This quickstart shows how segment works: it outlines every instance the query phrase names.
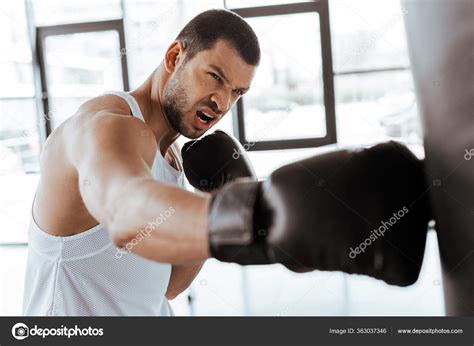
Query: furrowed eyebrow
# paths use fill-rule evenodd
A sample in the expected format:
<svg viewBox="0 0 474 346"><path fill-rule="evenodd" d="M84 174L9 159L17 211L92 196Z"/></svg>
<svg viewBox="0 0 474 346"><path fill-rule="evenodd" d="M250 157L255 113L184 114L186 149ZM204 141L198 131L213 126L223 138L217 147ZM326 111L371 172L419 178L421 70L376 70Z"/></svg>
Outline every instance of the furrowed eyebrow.
<svg viewBox="0 0 474 346"><path fill-rule="evenodd" d="M228 79L223 72L221 68L215 65L211 64L209 66L217 72L227 84L231 84L230 83ZM234 90L240 90L241 92L245 92L249 90L249 87L240 87L242 88L237 88Z"/></svg>

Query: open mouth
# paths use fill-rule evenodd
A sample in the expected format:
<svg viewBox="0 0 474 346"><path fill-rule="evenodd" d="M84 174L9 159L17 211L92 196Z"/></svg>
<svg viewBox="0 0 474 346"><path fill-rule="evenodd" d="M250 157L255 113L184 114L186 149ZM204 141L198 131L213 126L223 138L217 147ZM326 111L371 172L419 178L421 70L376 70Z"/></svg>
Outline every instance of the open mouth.
<svg viewBox="0 0 474 346"><path fill-rule="evenodd" d="M197 111L196 113L199 120L200 121L205 124L207 124L213 120L214 118L208 114L205 114L207 113L201 111Z"/></svg>

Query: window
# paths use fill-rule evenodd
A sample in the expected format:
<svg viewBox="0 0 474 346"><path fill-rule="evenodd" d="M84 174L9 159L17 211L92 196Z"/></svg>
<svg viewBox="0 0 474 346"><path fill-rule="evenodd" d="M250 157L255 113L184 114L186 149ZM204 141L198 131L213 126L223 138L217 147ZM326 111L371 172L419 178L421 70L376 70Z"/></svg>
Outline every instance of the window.
<svg viewBox="0 0 474 346"><path fill-rule="evenodd" d="M42 66L43 92L48 97L43 99L45 112L49 115L52 129L56 128L66 119L73 114L82 103L88 99L109 90L128 90L128 73L127 73L125 53L123 24L122 20L100 22L70 24L37 28L41 68Z"/></svg>
<svg viewBox="0 0 474 346"><path fill-rule="evenodd" d="M243 102L244 108L244 120L246 139L250 142L303 138L322 137L326 136L325 115L322 74L321 43L319 32L319 16L316 12L292 15L249 18L248 20L258 35L262 50L262 60L251 89ZM298 40L294 39L295 32L302 33L306 31L311 39L305 38ZM295 31L287 31L289 26ZM301 54L302 49L305 53Z"/></svg>
<svg viewBox="0 0 474 346"><path fill-rule="evenodd" d="M377 1L373 0L363 0L355 1L342 0L330 2L331 27L336 95L336 111L338 142L345 145L360 145L391 138L421 147L422 139L420 121L417 112L413 83L410 71L403 22L404 11L398 0Z"/></svg>
<svg viewBox="0 0 474 346"><path fill-rule="evenodd" d="M0 189L1 193L0 206L0 244L25 243L27 236L27 229L33 190L38 178L38 174L31 174L39 171L38 160L40 149L40 138L38 130L41 126L36 107L31 48L28 33L28 27L25 12L25 5L23 1L0 2L0 45L2 49L0 56L0 74L2 78L0 85Z"/></svg>
<svg viewBox="0 0 474 346"><path fill-rule="evenodd" d="M262 52L261 62L251 89L247 95L238 101L236 110L237 116L236 131L241 142L248 145L249 151L315 147L336 142L336 136L334 122L334 107L331 58L330 49L327 5L326 1L236 9L231 9L246 18L258 36Z"/></svg>
<svg viewBox="0 0 474 346"><path fill-rule="evenodd" d="M369 142L377 142L384 141L390 138L406 142L410 144L421 144L421 127L416 108L416 100L413 90L411 73L408 69L400 71L390 71L355 73L337 75L335 80L336 96L336 107L339 143L346 145L365 144Z"/></svg>
<svg viewBox="0 0 474 346"><path fill-rule="evenodd" d="M0 86L0 159L0 174L5 174L13 172L28 172L37 170L39 150L39 141L37 125L37 115L35 107L35 93L33 79L32 60L31 49L28 36L28 29L25 14L24 2L14 2L12 3L3 3L0 7L0 29L2 33L0 37L0 46L4 48L0 57L0 72L3 82Z"/></svg>
<svg viewBox="0 0 474 346"><path fill-rule="evenodd" d="M99 21L122 18L121 0L71 0L67 1L57 0L26 0L32 4L32 12L34 21L36 26L50 26L52 25Z"/></svg>

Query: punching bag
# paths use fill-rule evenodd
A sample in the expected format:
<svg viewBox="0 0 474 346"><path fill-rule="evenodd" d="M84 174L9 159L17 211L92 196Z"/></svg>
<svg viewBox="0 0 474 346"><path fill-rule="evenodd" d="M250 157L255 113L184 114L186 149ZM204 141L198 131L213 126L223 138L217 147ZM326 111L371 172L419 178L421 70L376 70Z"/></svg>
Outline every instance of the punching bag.
<svg viewBox="0 0 474 346"><path fill-rule="evenodd" d="M404 0L402 4L405 15L405 25L411 64L416 90L418 105L422 119L424 137L426 176L432 184L430 191L435 218L442 265L443 283L447 315L474 315L474 0Z"/></svg>

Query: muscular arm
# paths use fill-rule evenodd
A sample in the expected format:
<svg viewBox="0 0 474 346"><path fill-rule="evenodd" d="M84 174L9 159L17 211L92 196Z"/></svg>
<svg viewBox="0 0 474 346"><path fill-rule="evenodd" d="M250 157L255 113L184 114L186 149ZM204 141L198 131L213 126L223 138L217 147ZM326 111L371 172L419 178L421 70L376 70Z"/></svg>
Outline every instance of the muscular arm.
<svg viewBox="0 0 474 346"><path fill-rule="evenodd" d="M201 261L208 258L207 221L209 197L192 193L154 180L150 171L157 148L155 138L146 124L132 117L119 115L104 111L100 111L79 126L70 140L67 150L68 159L77 170L81 195L88 210L98 221L106 226L115 245L122 247L127 246L132 251L149 259L174 264L188 264ZM170 216L162 219L161 223L145 236L143 230L159 218L160 214ZM172 214L166 214L166 210L173 210Z"/></svg>

